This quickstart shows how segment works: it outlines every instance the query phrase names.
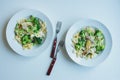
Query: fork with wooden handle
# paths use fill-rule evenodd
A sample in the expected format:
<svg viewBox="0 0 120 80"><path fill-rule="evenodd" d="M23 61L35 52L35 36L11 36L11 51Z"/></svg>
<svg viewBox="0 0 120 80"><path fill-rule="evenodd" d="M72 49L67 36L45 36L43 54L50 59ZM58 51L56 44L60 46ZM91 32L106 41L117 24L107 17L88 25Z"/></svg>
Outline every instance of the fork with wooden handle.
<svg viewBox="0 0 120 80"><path fill-rule="evenodd" d="M51 75L50 74L55 63L57 58L57 55L60 49L60 47L63 47L64 45L64 41L60 41L56 50L56 53L53 59L52 60L47 72L47 75Z"/></svg>
<svg viewBox="0 0 120 80"><path fill-rule="evenodd" d="M56 32L55 37L53 42L52 49L50 57L53 58L54 56L55 51L57 43L57 35L59 32L61 28L62 22L58 21L56 25Z"/></svg>

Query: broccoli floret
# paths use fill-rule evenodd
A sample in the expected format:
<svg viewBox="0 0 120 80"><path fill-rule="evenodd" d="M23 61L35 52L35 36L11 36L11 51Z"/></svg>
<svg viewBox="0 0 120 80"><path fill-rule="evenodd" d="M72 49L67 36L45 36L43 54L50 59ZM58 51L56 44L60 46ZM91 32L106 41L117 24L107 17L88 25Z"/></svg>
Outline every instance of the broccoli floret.
<svg viewBox="0 0 120 80"><path fill-rule="evenodd" d="M30 35L25 35L21 38L22 44L23 45L24 45L28 43L31 43Z"/></svg>
<svg viewBox="0 0 120 80"><path fill-rule="evenodd" d="M35 18L33 22L35 26L35 28L36 26L38 31L41 27L39 22L39 18Z"/></svg>
<svg viewBox="0 0 120 80"><path fill-rule="evenodd" d="M38 37L33 37L33 41L32 42L37 44L41 44L42 42L42 38Z"/></svg>
<svg viewBox="0 0 120 80"><path fill-rule="evenodd" d="M85 32L87 31L83 30L81 31L80 31L79 35L83 38L85 38Z"/></svg>
<svg viewBox="0 0 120 80"><path fill-rule="evenodd" d="M96 51L100 51L104 50L105 46L103 45L99 46L96 46Z"/></svg>
<svg viewBox="0 0 120 80"><path fill-rule="evenodd" d="M103 36L102 32L100 30L96 30L95 32L95 36Z"/></svg>
<svg viewBox="0 0 120 80"><path fill-rule="evenodd" d="M78 50L80 49L80 45L78 44L79 43L75 44L75 49Z"/></svg>

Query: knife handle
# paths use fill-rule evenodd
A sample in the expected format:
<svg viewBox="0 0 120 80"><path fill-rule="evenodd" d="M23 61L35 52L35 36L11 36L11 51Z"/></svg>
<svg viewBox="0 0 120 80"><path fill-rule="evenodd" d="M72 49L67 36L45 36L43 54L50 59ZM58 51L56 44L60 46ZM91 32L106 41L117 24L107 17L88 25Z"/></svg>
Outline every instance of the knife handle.
<svg viewBox="0 0 120 80"><path fill-rule="evenodd" d="M51 75L50 74L54 65L56 61L56 57L55 59L54 57L48 69L47 74L47 75Z"/></svg>
<svg viewBox="0 0 120 80"><path fill-rule="evenodd" d="M56 47L57 41L57 36L54 40L52 47L52 49L50 57L53 58L54 58L54 55Z"/></svg>

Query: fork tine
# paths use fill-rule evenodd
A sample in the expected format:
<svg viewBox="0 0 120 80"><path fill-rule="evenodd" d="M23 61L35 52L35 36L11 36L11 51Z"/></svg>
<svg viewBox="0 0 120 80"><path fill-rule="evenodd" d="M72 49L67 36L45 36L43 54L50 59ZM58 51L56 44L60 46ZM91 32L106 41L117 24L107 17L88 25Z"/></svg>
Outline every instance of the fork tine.
<svg viewBox="0 0 120 80"><path fill-rule="evenodd" d="M58 21L58 24L61 25L63 23L60 21Z"/></svg>
<svg viewBox="0 0 120 80"><path fill-rule="evenodd" d="M57 28L59 28L59 30L62 24L62 22L58 21L57 24Z"/></svg>
<svg viewBox="0 0 120 80"><path fill-rule="evenodd" d="M64 41L60 41L60 44L59 44L62 48L64 45Z"/></svg>
<svg viewBox="0 0 120 80"><path fill-rule="evenodd" d="M57 23L56 32L58 33L60 31L62 23L63 22L59 21Z"/></svg>

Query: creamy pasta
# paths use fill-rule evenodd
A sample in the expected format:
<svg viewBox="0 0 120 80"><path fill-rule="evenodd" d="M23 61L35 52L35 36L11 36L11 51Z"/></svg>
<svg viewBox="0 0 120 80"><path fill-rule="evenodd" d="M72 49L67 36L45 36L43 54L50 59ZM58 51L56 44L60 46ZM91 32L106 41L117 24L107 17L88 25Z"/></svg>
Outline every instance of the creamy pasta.
<svg viewBox="0 0 120 80"><path fill-rule="evenodd" d="M91 59L94 57L95 57L103 51L105 47L105 39L103 34L102 31L101 31L98 29L88 26L83 28L82 29L82 30L74 34L73 38L72 39L72 44L74 49L73 52L77 55L75 56L83 58L88 59L88 58Z"/></svg>
<svg viewBox="0 0 120 80"><path fill-rule="evenodd" d="M47 31L46 25L45 22L44 22L40 19L31 15L29 18L24 18L18 21L15 28L14 33L15 31L15 39L22 45L23 49L31 49L34 45L38 45L42 44L46 37Z"/></svg>

